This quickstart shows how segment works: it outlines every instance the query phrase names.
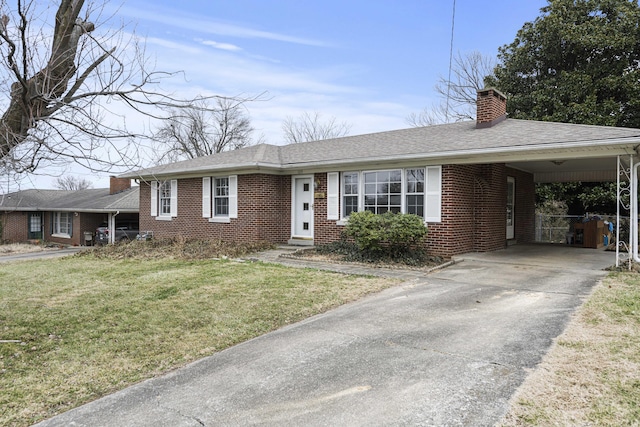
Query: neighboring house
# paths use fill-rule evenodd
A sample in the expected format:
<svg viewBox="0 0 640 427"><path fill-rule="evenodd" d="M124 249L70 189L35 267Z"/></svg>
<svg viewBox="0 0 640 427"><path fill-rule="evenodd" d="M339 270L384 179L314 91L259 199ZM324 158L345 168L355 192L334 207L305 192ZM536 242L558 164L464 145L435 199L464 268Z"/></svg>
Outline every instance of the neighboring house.
<svg viewBox="0 0 640 427"><path fill-rule="evenodd" d="M138 221L139 187L131 188L131 180L111 177L110 188L75 190L43 190L33 189L20 191L0 196L0 219L2 231L0 241L13 243L40 240L69 245L84 245L90 243L84 235L89 233L93 234L98 226L109 223L112 228L117 220Z"/></svg>
<svg viewBox="0 0 640 427"><path fill-rule="evenodd" d="M351 212L366 210L381 213L388 211L414 213L423 217L429 229L427 246L430 253L445 256L467 252L496 250L517 242L534 241L535 182L616 180L620 155L633 156L640 141L640 130L510 119L506 119L506 99L498 90L488 89L478 92L477 121L407 129L282 146L264 144L128 173L121 177L140 179L140 229L152 231L156 237L181 235L187 237L243 241L267 240L275 243L320 244L339 239Z"/></svg>

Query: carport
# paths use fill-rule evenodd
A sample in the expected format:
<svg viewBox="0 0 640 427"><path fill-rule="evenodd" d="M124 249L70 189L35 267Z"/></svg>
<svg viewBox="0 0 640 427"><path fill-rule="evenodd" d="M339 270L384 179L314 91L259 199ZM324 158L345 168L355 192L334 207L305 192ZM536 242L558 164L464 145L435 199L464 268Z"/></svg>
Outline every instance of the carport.
<svg viewBox="0 0 640 427"><path fill-rule="evenodd" d="M507 162L509 167L525 171L533 174L535 183L596 182L617 182L617 208L614 232L616 245L616 267L622 262L631 261L640 262L638 255L638 240L637 221L630 221L631 226L628 230L621 230L621 217L623 213L628 215L632 218L637 217L638 209L637 185L638 179L638 141L611 141L609 145L598 147L578 144L574 147L563 150L545 150L526 154L531 159Z"/></svg>

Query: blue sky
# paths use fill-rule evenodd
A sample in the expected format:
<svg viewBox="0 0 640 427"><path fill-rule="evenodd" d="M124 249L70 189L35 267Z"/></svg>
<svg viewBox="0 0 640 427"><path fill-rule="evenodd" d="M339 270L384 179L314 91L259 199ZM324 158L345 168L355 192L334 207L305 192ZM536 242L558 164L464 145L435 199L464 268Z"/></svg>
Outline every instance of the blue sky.
<svg viewBox="0 0 640 427"><path fill-rule="evenodd" d="M268 100L248 105L249 112L256 135L273 144L283 144L281 125L286 116L296 117L305 112L317 112L327 118L332 116L351 125L351 134L368 133L407 127L406 116L439 102L434 87L440 75L446 76L448 71L453 7L453 0L333 0L313 1L291 0L188 0L181 2L162 0L125 0L121 6L107 1L107 12L114 13L113 26L123 22L146 40L146 53L154 60L156 69L166 71L183 71L185 78L175 78L163 87L180 95L254 95L265 92ZM500 46L511 43L524 23L536 19L546 0L492 1L456 0L453 53L477 51L495 57ZM107 186L107 177L72 168L70 173L93 180L95 187ZM47 187L53 178L32 180L40 187Z"/></svg>

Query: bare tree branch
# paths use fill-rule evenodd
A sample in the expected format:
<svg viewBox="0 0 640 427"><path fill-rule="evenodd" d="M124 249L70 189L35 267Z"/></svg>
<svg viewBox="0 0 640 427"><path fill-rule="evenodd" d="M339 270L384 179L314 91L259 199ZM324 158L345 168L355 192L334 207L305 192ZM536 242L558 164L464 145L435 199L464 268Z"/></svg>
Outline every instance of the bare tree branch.
<svg viewBox="0 0 640 427"><path fill-rule="evenodd" d="M350 133L351 125L345 122L337 122L336 117L331 117L325 121L322 120L320 112L309 113L305 111L302 115L295 119L287 116L282 125L285 140L290 143L296 143L321 140L336 138L346 136Z"/></svg>
<svg viewBox="0 0 640 427"><path fill-rule="evenodd" d="M451 81L441 75L435 86L435 90L439 95L441 99L440 103L429 108L425 108L422 112L410 114L406 120L412 126L425 126L450 122L475 119L477 91L484 88L484 78L492 75L496 64L495 58L484 56L477 50L464 55L459 52L455 57L452 71L453 77Z"/></svg>
<svg viewBox="0 0 640 427"><path fill-rule="evenodd" d="M163 163L205 156L244 147L253 144L253 129L246 111L246 103L263 99L261 95L251 98L234 97L234 98L217 97L214 104L208 101L202 100L193 103L190 108L172 109L171 116L156 130L155 139L160 142L158 163Z"/></svg>
<svg viewBox="0 0 640 427"><path fill-rule="evenodd" d="M88 189L92 188L93 184L89 181L83 178L76 177L71 175L67 175L65 176L59 177L55 180L54 187L61 190L68 190L72 191Z"/></svg>
<svg viewBox="0 0 640 427"><path fill-rule="evenodd" d="M47 11L46 6L36 0L18 0L15 5L3 0L0 4L0 167L5 170L33 172L45 165L75 162L96 171L108 171L117 166L128 168L140 166L140 146L152 142L152 133L144 130L127 128L127 119L142 117L145 122L175 116L175 112L215 98L202 96L185 100L159 90L161 82L177 73L151 70L143 47L135 35L128 36L124 28L110 29L95 20L101 16L101 6L82 0L58 0L52 32L41 22ZM129 108L129 113L122 113L122 107ZM228 99L242 103L246 99Z"/></svg>

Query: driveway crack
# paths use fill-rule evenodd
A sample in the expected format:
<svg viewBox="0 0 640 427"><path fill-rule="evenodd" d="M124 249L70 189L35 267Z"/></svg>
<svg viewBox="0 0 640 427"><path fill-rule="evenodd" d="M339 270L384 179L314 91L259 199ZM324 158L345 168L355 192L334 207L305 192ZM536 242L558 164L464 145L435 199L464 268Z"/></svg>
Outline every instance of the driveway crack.
<svg viewBox="0 0 640 427"><path fill-rule="evenodd" d="M180 416L181 417L192 420L198 423L201 427L206 427L206 424L200 419L198 417L185 414L178 410L161 404L159 401L157 404L158 408L159 408L168 412L171 412Z"/></svg>

